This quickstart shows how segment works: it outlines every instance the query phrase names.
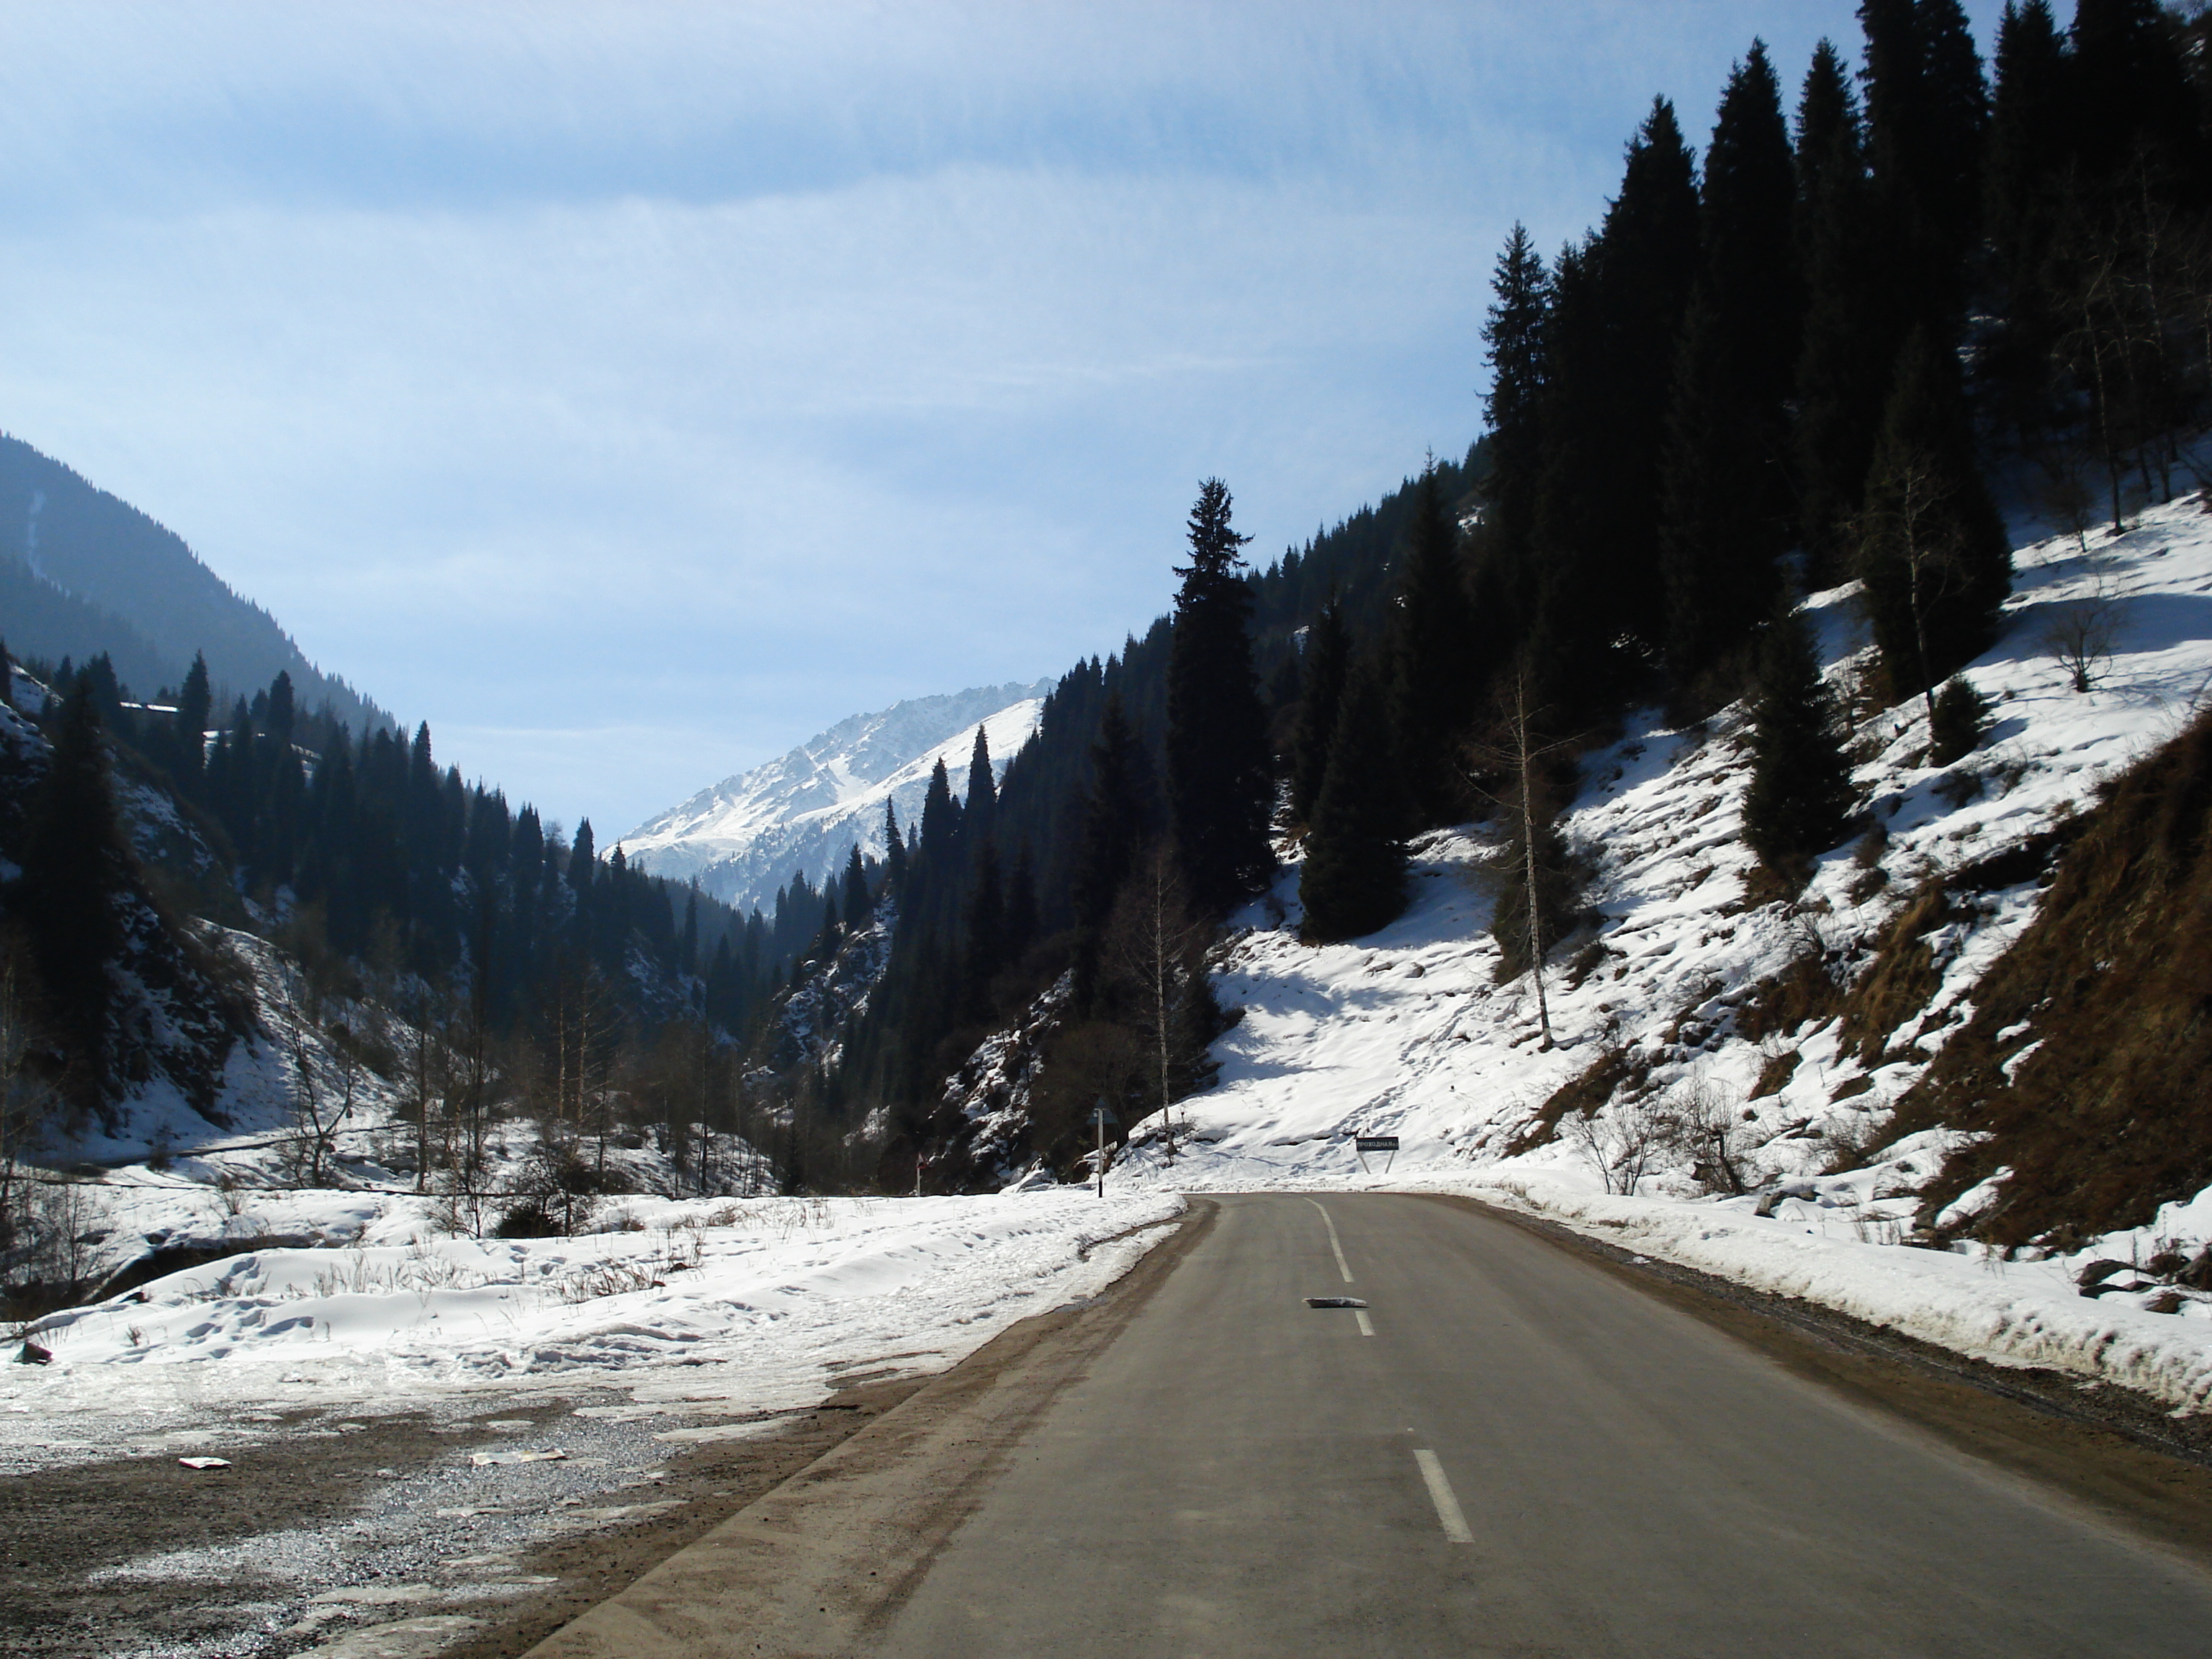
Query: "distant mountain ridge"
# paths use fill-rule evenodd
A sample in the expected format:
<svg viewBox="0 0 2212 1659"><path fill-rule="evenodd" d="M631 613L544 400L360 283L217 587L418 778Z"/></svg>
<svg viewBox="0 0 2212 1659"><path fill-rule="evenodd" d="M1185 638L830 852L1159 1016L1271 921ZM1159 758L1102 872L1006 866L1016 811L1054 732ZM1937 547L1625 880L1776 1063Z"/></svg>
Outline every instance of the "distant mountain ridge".
<svg viewBox="0 0 2212 1659"><path fill-rule="evenodd" d="M729 778L647 821L620 840L626 856L657 875L679 880L696 877L704 890L743 909L772 910L775 891L799 870L814 884L842 865L853 844L877 856L884 851L884 817L886 800L894 805L902 825L915 824L936 763L945 761L957 796L963 793L976 731L983 731L997 773L1035 730L1052 678L1029 684L1012 684L904 701L878 713L854 715L774 761Z"/></svg>
<svg viewBox="0 0 2212 1659"><path fill-rule="evenodd" d="M327 704L351 726L391 723L391 717L343 680L317 669L269 612L235 592L166 526L20 440L0 434L0 635L12 652L55 661L109 653L119 678L142 699L181 683L195 653L204 653L216 687L246 696L288 672L301 708Z"/></svg>

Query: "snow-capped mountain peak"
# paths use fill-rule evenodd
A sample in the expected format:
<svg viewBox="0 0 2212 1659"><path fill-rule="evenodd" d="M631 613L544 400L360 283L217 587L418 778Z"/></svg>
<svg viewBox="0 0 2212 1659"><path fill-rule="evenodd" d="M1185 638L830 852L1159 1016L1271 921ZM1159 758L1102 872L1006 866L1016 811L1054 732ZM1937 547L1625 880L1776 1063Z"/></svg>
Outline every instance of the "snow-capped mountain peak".
<svg viewBox="0 0 2212 1659"><path fill-rule="evenodd" d="M696 877L705 890L742 908L772 908L775 890L799 870L816 883L842 865L852 844L878 856L884 850L884 804L894 803L902 823L915 823L935 764L942 759L961 794L976 731L981 728L998 771L1035 731L1051 680L1045 679L903 701L884 711L853 716L775 760L725 780L647 821L621 839L626 856L656 874L678 879Z"/></svg>

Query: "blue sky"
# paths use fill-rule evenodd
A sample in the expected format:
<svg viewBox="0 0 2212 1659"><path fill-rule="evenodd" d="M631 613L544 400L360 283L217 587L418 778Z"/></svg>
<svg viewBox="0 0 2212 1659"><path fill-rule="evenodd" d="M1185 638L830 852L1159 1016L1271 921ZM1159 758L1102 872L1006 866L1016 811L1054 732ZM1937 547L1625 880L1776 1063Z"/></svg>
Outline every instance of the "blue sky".
<svg viewBox="0 0 2212 1659"><path fill-rule="evenodd" d="M429 720L441 757L606 837L842 718L907 696L1054 673L1142 627L1169 603L1183 516L1202 476L1222 475L1264 559L1476 436L1489 266L1516 218L1551 248L1601 215L1630 131L1662 92L1701 143L1729 64L1761 35L1792 90L1821 34L1856 46L1848 0L1006 3L222 3L0 5L0 425L162 520L333 669L409 721ZM1971 6L1987 56L1996 5Z"/></svg>

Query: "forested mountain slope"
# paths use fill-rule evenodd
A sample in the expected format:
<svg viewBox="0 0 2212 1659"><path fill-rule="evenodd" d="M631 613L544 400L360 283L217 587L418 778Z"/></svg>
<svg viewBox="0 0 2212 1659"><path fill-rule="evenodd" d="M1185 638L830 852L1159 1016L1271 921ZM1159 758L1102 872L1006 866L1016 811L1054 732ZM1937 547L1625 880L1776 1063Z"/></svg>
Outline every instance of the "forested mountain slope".
<svg viewBox="0 0 2212 1659"><path fill-rule="evenodd" d="M173 532L17 439L0 435L0 620L12 651L50 662L109 654L118 677L144 698L181 684L196 653L204 654L217 689L247 694L286 672L303 708L327 705L349 726L391 720L344 681L315 668L270 613L233 592Z"/></svg>

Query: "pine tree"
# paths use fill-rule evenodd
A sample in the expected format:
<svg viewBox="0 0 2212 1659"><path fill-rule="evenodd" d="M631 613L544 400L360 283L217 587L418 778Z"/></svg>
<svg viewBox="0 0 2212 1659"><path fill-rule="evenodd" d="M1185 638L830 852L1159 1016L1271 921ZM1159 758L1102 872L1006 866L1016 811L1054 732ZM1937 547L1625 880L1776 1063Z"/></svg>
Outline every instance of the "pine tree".
<svg viewBox="0 0 2212 1659"><path fill-rule="evenodd" d="M1686 322L1669 429L1662 547L1667 606L1666 660L1685 709L1727 700L1726 690L1700 689L1703 682L1743 642L1770 605L1777 584L1778 520L1759 508L1768 469L1761 463L1777 434L1741 396L1741 386L1727 371L1728 330L1717 310L1699 295Z"/></svg>
<svg viewBox="0 0 2212 1659"><path fill-rule="evenodd" d="M857 931L867 924L873 908L866 868L859 847L856 842L850 848L843 875L842 914L848 927Z"/></svg>
<svg viewBox="0 0 2212 1659"><path fill-rule="evenodd" d="M1606 302L1599 283L1600 245L1593 237L1562 249L1553 264L1545 342L1546 376L1541 409L1542 460L1532 546L1525 568L1499 570L1487 560L1480 600L1486 617L1503 610L1510 617L1511 638L1556 678L1584 683L1610 678L1609 646L1620 637L1613 608L1598 594L1607 578L1601 552L1608 526L1599 507L1610 478L1611 401L1614 388Z"/></svg>
<svg viewBox="0 0 2212 1659"><path fill-rule="evenodd" d="M1265 711L1258 696L1247 628L1251 597L1241 573L1243 537L1232 528L1231 493L1219 479L1206 479L1188 520L1190 563L1176 568L1182 582L1177 597L1167 672L1166 745L1169 799L1177 859L1191 901L1201 912L1220 914L1261 889L1273 864L1269 830L1273 790Z"/></svg>
<svg viewBox="0 0 2212 1659"><path fill-rule="evenodd" d="M1899 342L1916 326L1954 333L1962 321L1966 292L1966 256L1977 243L1981 222L1983 142L1988 118L1987 88L1966 19L1956 0L1863 0L1858 13L1865 32L1868 152L1887 264L1891 306L1886 335Z"/></svg>
<svg viewBox="0 0 2212 1659"><path fill-rule="evenodd" d="M580 906L591 891L595 876L596 851L593 833L588 817L580 822L572 843L567 872L568 884L579 896Z"/></svg>
<svg viewBox="0 0 2212 1659"><path fill-rule="evenodd" d="M896 818L895 805L887 798L885 810L885 877L884 890L895 896L902 893L906 880L908 860L906 848Z"/></svg>
<svg viewBox="0 0 2212 1659"><path fill-rule="evenodd" d="M1034 866L1029 846L1025 842L1020 847L1007 884L1005 928L1006 961L1016 963L1037 939L1040 924Z"/></svg>
<svg viewBox="0 0 2212 1659"><path fill-rule="evenodd" d="M1666 655L1679 692L1686 691L1741 645L1771 604L1776 560L1790 543L1795 492L1790 474L1788 398L1802 331L1801 284L1791 222L1796 189L1793 160L1776 79L1762 44L1759 42L1735 68L1723 97L1701 187L1704 268L1683 326L1668 422L1661 545L1667 605Z"/></svg>
<svg viewBox="0 0 2212 1659"><path fill-rule="evenodd" d="M103 1107L113 1082L116 991L112 970L125 943L124 908L138 895L137 862L123 831L108 774L108 746L91 684L80 677L63 708L46 777L32 802L21 874L15 884L13 908L22 919L51 1025L64 1041L69 1068L63 1083L74 1107L90 1111Z"/></svg>
<svg viewBox="0 0 2212 1659"><path fill-rule="evenodd" d="M1796 239L1807 294L1802 345L1796 371L1796 457L1800 483L1800 525L1816 586L1838 580L1851 562L1852 532L1881 422L1895 343L1879 252L1871 181L1868 176L1858 111L1844 60L1831 42L1821 41L1806 78L1798 113Z"/></svg>
<svg viewBox="0 0 2212 1659"><path fill-rule="evenodd" d="M1405 792L1419 823L1431 826L1455 820L1462 801L1453 748L1465 738L1474 712L1478 688L1472 653L1475 631L1459 551L1458 529L1447 511L1435 467L1426 470L1417 489L1390 641L1389 723L1379 738L1391 748L1405 780Z"/></svg>
<svg viewBox="0 0 2212 1659"><path fill-rule="evenodd" d="M2087 176L2093 180L2112 180L2141 161L2185 204L2203 206L2212 186L2207 179L2203 112L2189 80L2188 61L2179 32L2158 0L2076 0L2071 32L2075 148Z"/></svg>
<svg viewBox="0 0 2212 1659"><path fill-rule="evenodd" d="M1931 689L1991 643L2012 574L2005 528L1983 484L1961 391L1957 359L1924 330L1917 331L1902 354L1869 482L1859 545L1863 599L1892 688L1901 697Z"/></svg>
<svg viewBox="0 0 2212 1659"><path fill-rule="evenodd" d="M1484 629L1485 656L1531 620L1533 558L1540 493L1547 459L1541 413L1547 398L1551 277L1522 225L1516 222L1497 263L1485 337L1492 379L1486 402L1492 466L1485 484L1484 559L1479 582L1478 625ZM1329 726L1322 732L1323 749L1334 720L1332 707Z"/></svg>
<svg viewBox="0 0 2212 1659"><path fill-rule="evenodd" d="M280 750L289 748L295 741L296 720L294 686L288 672L280 671L269 687L266 713L263 723L263 729Z"/></svg>
<svg viewBox="0 0 2212 1659"><path fill-rule="evenodd" d="M2047 369L2057 328L2045 275L2060 222L2069 164L2073 112L2070 64L2047 0L2008 1L2002 15L1995 54L1996 76L1984 180L1984 214L1997 298L1987 355L1989 379L2000 390L2006 421L2025 441L2048 419Z"/></svg>
<svg viewBox="0 0 2212 1659"><path fill-rule="evenodd" d="M1669 101L1659 98L1629 148L1621 189L1604 219L1598 273L1606 345L1602 365L1607 421L1603 481L1592 501L1595 538L1578 560L1590 585L1578 597L1559 589L1559 602L1584 605L1595 613L1602 642L1629 636L1655 646L1662 643L1664 611L1658 542L1666 425L1683 321L1700 265L1700 214L1694 162Z"/></svg>
<svg viewBox="0 0 2212 1659"><path fill-rule="evenodd" d="M1094 988L1099 953L1116 898L1147 838L1144 770L1139 744L1127 720L1118 690L1109 693L1091 753L1091 782L1084 805L1070 897L1076 932L1075 984L1079 1006L1088 1006Z"/></svg>
<svg viewBox="0 0 2212 1659"><path fill-rule="evenodd" d="M204 772L205 733L211 719L212 703L210 674L203 654L197 653L179 692L174 723L173 743L179 781L188 793L195 792Z"/></svg>
<svg viewBox="0 0 2212 1659"><path fill-rule="evenodd" d="M1349 662L1350 641L1340 605L1333 596L1316 616L1306 638L1303 693L1292 741L1290 810L1293 821L1310 824L1322 784Z"/></svg>
<svg viewBox="0 0 2212 1659"><path fill-rule="evenodd" d="M1786 476L1771 464L1779 452L1784 406L1793 390L1794 368L1802 341L1802 283L1792 223L1796 191L1796 166L1778 79L1763 43L1755 40L1745 58L1733 69L1720 104L1698 191L1705 295L1725 328L1724 358L1734 393L1757 413L1756 429L1770 446L1760 511L1770 517L1787 518L1790 491Z"/></svg>
<svg viewBox="0 0 2212 1659"><path fill-rule="evenodd" d="M963 807L963 827L970 844L978 846L990 836L994 827L996 813L996 793L994 769L984 727L977 726L968 773L967 790Z"/></svg>
<svg viewBox="0 0 2212 1659"><path fill-rule="evenodd" d="M1969 680L1960 675L1947 682L1935 701L1930 719L1929 763L1943 768L1965 757L1978 746L1989 723L1990 705Z"/></svg>
<svg viewBox="0 0 2212 1659"><path fill-rule="evenodd" d="M1382 927L1402 911L1405 902L1407 804L1393 761L1385 702L1375 669L1363 663L1347 682L1324 783L1307 842L1299 888L1306 937L1323 941L1357 937Z"/></svg>
<svg viewBox="0 0 2212 1659"><path fill-rule="evenodd" d="M1752 737L1753 769L1743 806L1743 839L1771 870L1795 884L1802 885L1812 859L1844 840L1855 798L1847 763L1836 734L1833 706L1820 672L1810 629L1801 616L1786 612L1769 623L1763 644Z"/></svg>
<svg viewBox="0 0 2212 1659"><path fill-rule="evenodd" d="M926 792L916 851L934 868L948 864L961 832L960 805L952 797L946 769L941 757L936 762Z"/></svg>
<svg viewBox="0 0 2212 1659"><path fill-rule="evenodd" d="M963 929L965 948L962 968L963 1013L970 1019L987 1020L992 1013L990 986L1006 963L1006 912L1005 897L994 841L987 836L976 846L974 877Z"/></svg>

